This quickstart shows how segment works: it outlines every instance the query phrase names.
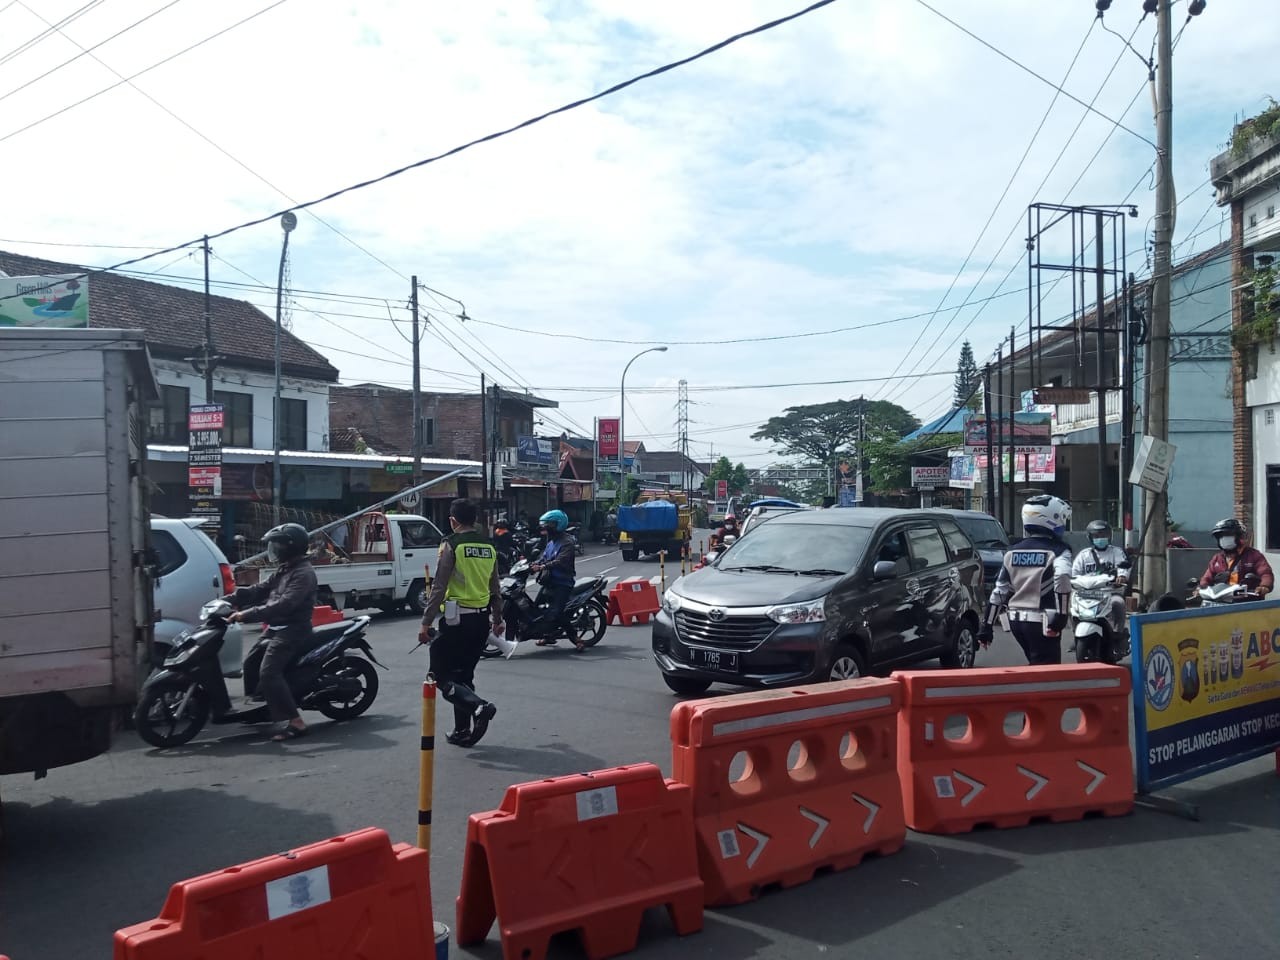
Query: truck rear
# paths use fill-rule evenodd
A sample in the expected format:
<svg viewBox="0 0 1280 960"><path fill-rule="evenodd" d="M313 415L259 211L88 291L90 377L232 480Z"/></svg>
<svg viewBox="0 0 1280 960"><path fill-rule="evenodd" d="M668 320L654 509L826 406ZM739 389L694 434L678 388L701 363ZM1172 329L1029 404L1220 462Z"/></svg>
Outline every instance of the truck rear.
<svg viewBox="0 0 1280 960"><path fill-rule="evenodd" d="M670 556L680 556L689 546L692 533L691 513L687 498L682 494L670 492L644 492L635 505L619 507L617 512L619 535L619 545L624 561L634 561L642 555L665 551Z"/></svg>
<svg viewBox="0 0 1280 960"><path fill-rule="evenodd" d="M141 332L112 330L53 330L0 328L0 774L32 772L41 777L48 769L89 759L109 749L113 733L135 700L150 643L152 598L146 456L147 411L159 393Z"/></svg>

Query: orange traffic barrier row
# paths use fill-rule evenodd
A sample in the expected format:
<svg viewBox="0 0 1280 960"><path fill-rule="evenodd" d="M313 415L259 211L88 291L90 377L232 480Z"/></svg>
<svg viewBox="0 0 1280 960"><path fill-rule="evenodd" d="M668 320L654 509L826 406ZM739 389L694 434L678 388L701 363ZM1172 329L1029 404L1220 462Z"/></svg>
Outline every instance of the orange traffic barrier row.
<svg viewBox="0 0 1280 960"><path fill-rule="evenodd" d="M703 888L694 851L691 789L664 777L657 766L643 763L510 786L499 809L469 817L461 891L456 903L456 939L463 946L482 943L497 919L505 960L542 960L553 935L577 929L589 960L599 960L634 949L645 909L665 905L680 936L697 932L703 925Z"/></svg>
<svg viewBox="0 0 1280 960"><path fill-rule="evenodd" d="M605 620L611 625L617 620L623 625L648 624L651 616L659 611L659 601L657 592L653 584L643 578L636 577L622 580L615 584L610 592Z"/></svg>
<svg viewBox="0 0 1280 960"><path fill-rule="evenodd" d="M419 960L435 952L427 853L405 844L392 845L384 830L369 828L175 884L171 889L159 917L115 932L113 960L237 960L249 957L304 957L320 960L361 957L370 960Z"/></svg>
<svg viewBox="0 0 1280 960"><path fill-rule="evenodd" d="M699 868L705 885L707 906L738 903L755 898L763 887L775 884L787 887L808 881L819 868L844 869L858 864L867 854L890 854L902 848L906 835L896 759L896 721L901 696L899 684L889 680L863 679L681 703L671 713L674 777L692 788Z"/></svg>
<svg viewBox="0 0 1280 960"><path fill-rule="evenodd" d="M332 623L344 621L342 612L329 605L313 607L312 623L313 627L316 627Z"/></svg>
<svg viewBox="0 0 1280 960"><path fill-rule="evenodd" d="M1135 780L1128 728L1130 677L1124 668L1099 664L1083 664L948 671L897 672L891 676L903 685L903 704L899 719L899 767L907 826L914 830L931 833L962 833L979 825L1020 826L1041 818L1057 821L1076 820L1091 812L1112 816L1128 814L1134 806Z"/></svg>

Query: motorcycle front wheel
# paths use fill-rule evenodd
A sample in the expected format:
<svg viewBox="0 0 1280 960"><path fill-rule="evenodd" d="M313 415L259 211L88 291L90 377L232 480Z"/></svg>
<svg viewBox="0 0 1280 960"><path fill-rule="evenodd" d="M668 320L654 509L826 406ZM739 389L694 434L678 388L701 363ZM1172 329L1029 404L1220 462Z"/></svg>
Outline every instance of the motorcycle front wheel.
<svg viewBox="0 0 1280 960"><path fill-rule="evenodd" d="M323 715L332 720L339 721L352 719L366 712L373 703L379 688L379 678L373 664L361 657L347 655L326 669L326 674L339 680L356 681L359 685L359 689L346 694L336 693L330 695L329 699L317 702L314 707Z"/></svg>
<svg viewBox="0 0 1280 960"><path fill-rule="evenodd" d="M140 737L147 743L158 748L176 747L187 743L197 735L206 723L210 710L208 693L197 682L184 686L158 686L145 691L133 714L134 725Z"/></svg>
<svg viewBox="0 0 1280 960"><path fill-rule="evenodd" d="M1098 658L1094 651L1095 646L1094 642L1087 638L1077 638L1075 642L1075 658L1077 663L1097 662Z"/></svg>

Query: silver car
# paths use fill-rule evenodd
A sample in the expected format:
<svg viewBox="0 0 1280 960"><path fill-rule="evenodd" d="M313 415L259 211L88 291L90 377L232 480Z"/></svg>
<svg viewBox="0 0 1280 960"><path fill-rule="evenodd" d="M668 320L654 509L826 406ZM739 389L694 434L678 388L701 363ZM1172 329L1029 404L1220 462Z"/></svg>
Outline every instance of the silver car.
<svg viewBox="0 0 1280 960"><path fill-rule="evenodd" d="M199 518L178 519L153 517L151 521L152 543L157 559L154 601L156 621L154 635L157 656L162 658L173 645L177 635L198 625L200 608L209 601L235 590L231 566L217 545L200 528L203 521ZM231 624L219 657L224 676L239 677L242 669L242 632L239 624Z"/></svg>

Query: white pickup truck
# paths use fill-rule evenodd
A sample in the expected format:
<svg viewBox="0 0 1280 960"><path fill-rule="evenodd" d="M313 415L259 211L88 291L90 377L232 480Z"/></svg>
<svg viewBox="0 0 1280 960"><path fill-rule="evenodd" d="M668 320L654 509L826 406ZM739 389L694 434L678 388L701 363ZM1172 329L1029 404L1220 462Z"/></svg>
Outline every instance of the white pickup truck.
<svg viewBox="0 0 1280 960"><path fill-rule="evenodd" d="M318 603L342 610L376 608L389 613L399 611L405 604L418 615L423 611L443 534L431 521L421 516L373 511L361 516L312 539L310 555L319 583ZM261 579L270 576L271 568L261 568Z"/></svg>

